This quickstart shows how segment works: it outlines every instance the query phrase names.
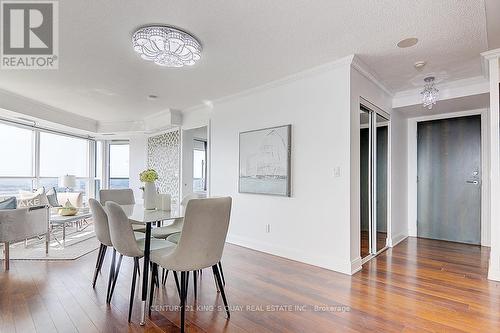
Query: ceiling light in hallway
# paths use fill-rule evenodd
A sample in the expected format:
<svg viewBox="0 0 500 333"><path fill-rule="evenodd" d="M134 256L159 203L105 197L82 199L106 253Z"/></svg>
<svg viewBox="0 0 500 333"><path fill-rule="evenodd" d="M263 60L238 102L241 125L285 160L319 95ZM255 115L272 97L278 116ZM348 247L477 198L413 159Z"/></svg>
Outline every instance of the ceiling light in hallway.
<svg viewBox="0 0 500 333"><path fill-rule="evenodd" d="M430 111L437 102L439 90L435 87L435 77L433 76L429 76L424 79L425 83L424 89L421 93L423 102L423 107L427 107Z"/></svg>
<svg viewBox="0 0 500 333"><path fill-rule="evenodd" d="M418 43L418 39L414 37L410 38L407 38L402 40L397 43L397 46L400 48L406 48L411 47L417 44Z"/></svg>
<svg viewBox="0 0 500 333"><path fill-rule="evenodd" d="M193 36L179 29L168 26L163 26L153 25L140 28L133 35L132 40L134 49L144 60L152 61L158 65L168 67L177 67L190 66L194 65L196 61L200 59L202 48L200 42Z"/></svg>

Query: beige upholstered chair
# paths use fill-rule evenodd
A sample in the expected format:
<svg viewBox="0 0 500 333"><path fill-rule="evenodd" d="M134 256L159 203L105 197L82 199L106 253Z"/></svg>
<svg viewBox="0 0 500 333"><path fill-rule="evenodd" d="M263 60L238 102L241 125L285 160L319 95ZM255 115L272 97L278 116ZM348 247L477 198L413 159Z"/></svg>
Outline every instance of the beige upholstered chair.
<svg viewBox="0 0 500 333"><path fill-rule="evenodd" d="M130 322L135 290L136 279L139 269L139 258L144 257L145 238L138 239L134 236L134 232L128 218L122 208L114 202L108 201L106 204L106 210L108 215L108 219L110 236L114 249L120 254L114 275L115 277L109 298L109 303L112 297L122 260L123 256L133 257L134 261L134 268L132 282L128 320ZM151 239L151 251L175 247L176 245L165 240Z"/></svg>
<svg viewBox="0 0 500 333"><path fill-rule="evenodd" d="M92 286L95 288L97 277L101 269L105 256L108 247L113 247L111 240L109 232L108 219L106 213L101 205L97 200L93 199L89 199L89 205L92 215L96 237L101 244L100 245L99 251L96 264ZM109 293L112 277L111 272L115 271L111 269L110 276L110 280L108 283L108 295ZM115 256L115 252L112 260L114 263Z"/></svg>
<svg viewBox="0 0 500 333"><path fill-rule="evenodd" d="M120 205L131 205L135 204L135 198L132 189L103 189L99 191L100 200L100 204L104 206L106 202L111 201ZM145 232L145 226L135 225L133 227L134 231L139 232Z"/></svg>
<svg viewBox="0 0 500 333"><path fill-rule="evenodd" d="M134 195L132 189L103 189L99 191L100 197L100 201L103 206L109 201L112 201L120 205L124 205L135 204L135 200Z"/></svg>
<svg viewBox="0 0 500 333"><path fill-rule="evenodd" d="M94 199L89 199L89 207L91 209L96 237L101 244L98 255L93 280L93 288L95 288L97 277L101 270L105 255L108 247L113 247L110 236L108 220L107 214L100 203ZM111 284L114 279L114 265L116 258L116 250L113 248L113 253L108 284L108 296L109 298ZM144 234L142 233L135 232L134 235L137 239L144 238Z"/></svg>
<svg viewBox="0 0 500 333"><path fill-rule="evenodd" d="M170 225L164 226L157 228L152 229L152 236L161 239L165 239L169 236L176 233L180 232L182 229L184 218L176 218ZM183 213L189 201L193 199L199 199L205 196L197 193L192 193L185 196L182 200L180 205Z"/></svg>
<svg viewBox="0 0 500 333"><path fill-rule="evenodd" d="M230 315L223 284L220 275L218 265L221 259L229 225L232 199L228 197L223 198L193 199L187 204L183 227L177 247L164 249L151 252L151 259L153 266L152 278L157 275L158 265L168 270L181 272L180 292L181 304L181 332L184 332L185 312L185 305L189 276L189 272L211 267L217 281L226 310L229 319ZM150 311L153 300L155 281L151 278Z"/></svg>
<svg viewBox="0 0 500 333"><path fill-rule="evenodd" d="M44 234L46 237L46 253L48 253L49 237L48 231L49 221L49 210L48 206L40 206L36 207L32 207L4 210L0 210L0 242L4 243L5 262L4 266L5 270L9 270L9 243L23 240Z"/></svg>

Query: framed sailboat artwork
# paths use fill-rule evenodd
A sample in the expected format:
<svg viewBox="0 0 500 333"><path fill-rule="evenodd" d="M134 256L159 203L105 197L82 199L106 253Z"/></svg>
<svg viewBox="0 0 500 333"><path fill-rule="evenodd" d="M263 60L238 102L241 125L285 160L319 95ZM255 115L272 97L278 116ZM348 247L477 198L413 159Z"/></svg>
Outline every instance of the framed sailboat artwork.
<svg viewBox="0 0 500 333"><path fill-rule="evenodd" d="M276 127L262 129L243 132L239 133L239 193L247 193L271 195L291 197L291 125L285 125Z"/></svg>

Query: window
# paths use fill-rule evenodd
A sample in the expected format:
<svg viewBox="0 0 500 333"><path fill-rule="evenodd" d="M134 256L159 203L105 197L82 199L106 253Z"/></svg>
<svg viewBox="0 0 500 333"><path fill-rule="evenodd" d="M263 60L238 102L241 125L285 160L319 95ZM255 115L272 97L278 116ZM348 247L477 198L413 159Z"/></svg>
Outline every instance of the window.
<svg viewBox="0 0 500 333"><path fill-rule="evenodd" d="M86 178L89 176L88 163L88 155L89 147L88 140L49 133L42 132L40 135L40 177L59 177L68 174Z"/></svg>
<svg viewBox="0 0 500 333"><path fill-rule="evenodd" d="M67 175L75 175L77 178L77 186L70 190L84 193L84 200L88 196L87 190L89 186L89 140L44 132L40 132L40 177L38 183L38 187L45 187L46 189L54 187L59 191L65 191L66 189L58 187L58 182L60 176Z"/></svg>
<svg viewBox="0 0 500 333"><path fill-rule="evenodd" d="M114 189L125 188L129 188L129 144L125 143L111 143L109 146L109 188Z"/></svg>
<svg viewBox="0 0 500 333"><path fill-rule="evenodd" d="M30 191L33 187L33 179L34 175L33 164L33 152L34 134L33 130L25 129L0 123L0 156L2 156L2 160L0 164L0 195L9 195L16 194L21 190L25 190Z"/></svg>
<svg viewBox="0 0 500 333"><path fill-rule="evenodd" d="M15 195L21 190L29 191L41 187L49 188L54 187L59 191L63 191L67 189L59 188L58 183L59 177L68 174L74 175L78 178L76 186L72 190L84 193L84 198L89 195L88 191L90 183L90 149L93 142L87 139L49 132L39 129L33 129L20 126L0 123L0 155L2 159L0 165L0 196Z"/></svg>

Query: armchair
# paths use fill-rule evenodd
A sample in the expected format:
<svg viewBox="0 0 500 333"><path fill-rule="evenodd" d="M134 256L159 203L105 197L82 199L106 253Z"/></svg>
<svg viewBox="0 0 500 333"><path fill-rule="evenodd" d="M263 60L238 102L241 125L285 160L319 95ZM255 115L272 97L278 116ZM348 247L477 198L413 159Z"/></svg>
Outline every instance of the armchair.
<svg viewBox="0 0 500 333"><path fill-rule="evenodd" d="M49 208L46 206L39 206L35 207L31 207L5 210L0 210L0 242L4 243L5 261L5 270L9 270L9 244L13 242L25 240L25 239L45 234L46 238L46 253L48 253L49 239Z"/></svg>

